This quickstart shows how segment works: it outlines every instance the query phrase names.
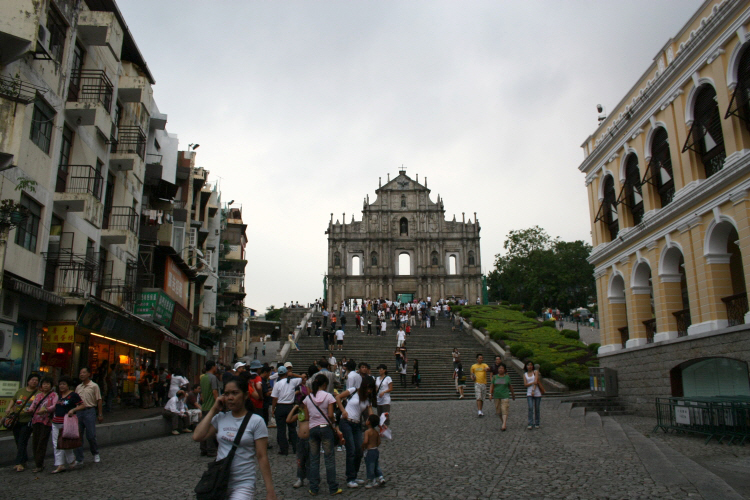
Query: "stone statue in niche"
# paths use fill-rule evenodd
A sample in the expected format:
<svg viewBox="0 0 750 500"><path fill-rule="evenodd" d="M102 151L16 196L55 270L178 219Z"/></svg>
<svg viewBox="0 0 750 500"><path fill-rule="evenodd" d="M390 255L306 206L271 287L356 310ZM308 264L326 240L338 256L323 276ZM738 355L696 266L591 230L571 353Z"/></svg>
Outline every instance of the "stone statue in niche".
<svg viewBox="0 0 750 500"><path fill-rule="evenodd" d="M335 252L334 255L334 266L341 266L341 256L339 252Z"/></svg>

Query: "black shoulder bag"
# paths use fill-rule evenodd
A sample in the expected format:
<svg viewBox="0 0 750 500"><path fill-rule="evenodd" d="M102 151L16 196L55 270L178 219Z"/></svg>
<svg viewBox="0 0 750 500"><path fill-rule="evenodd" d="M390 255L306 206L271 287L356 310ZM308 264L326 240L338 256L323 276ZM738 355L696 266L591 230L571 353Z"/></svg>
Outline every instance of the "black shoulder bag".
<svg viewBox="0 0 750 500"><path fill-rule="evenodd" d="M197 496L197 500L224 500L228 489L230 470L236 449L239 445L248 423L252 415L250 410L244 418L233 443L230 451L225 458L209 463L207 471L202 476L199 482L194 489Z"/></svg>

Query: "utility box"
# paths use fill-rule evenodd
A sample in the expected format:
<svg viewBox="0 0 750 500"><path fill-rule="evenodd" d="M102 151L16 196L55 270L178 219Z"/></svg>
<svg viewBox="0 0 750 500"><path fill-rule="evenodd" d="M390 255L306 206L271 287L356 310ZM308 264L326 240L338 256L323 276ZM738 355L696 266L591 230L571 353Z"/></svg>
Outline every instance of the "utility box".
<svg viewBox="0 0 750 500"><path fill-rule="evenodd" d="M618 394L617 371L611 368L597 367L589 367L590 379L590 390L592 396L605 397L616 397Z"/></svg>

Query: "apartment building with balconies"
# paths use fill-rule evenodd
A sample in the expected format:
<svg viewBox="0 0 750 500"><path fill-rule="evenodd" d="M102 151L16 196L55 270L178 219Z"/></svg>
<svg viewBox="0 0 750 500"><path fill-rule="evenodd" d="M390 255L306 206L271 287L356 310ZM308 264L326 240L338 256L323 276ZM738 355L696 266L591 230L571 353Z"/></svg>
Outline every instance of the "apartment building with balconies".
<svg viewBox="0 0 750 500"><path fill-rule="evenodd" d="M219 286L217 310L218 325L221 330L221 335L219 355L221 360L228 363L234 360L229 358L233 353L238 358L246 355L242 338L244 330L245 310L244 304L245 292L245 269L247 262L245 251L247 240L246 232L247 226L242 220L242 207L233 207L230 202L221 211L221 236L219 252Z"/></svg>
<svg viewBox="0 0 750 500"><path fill-rule="evenodd" d="M134 314L138 295L139 232L143 225L144 183L154 178L152 165L162 165L167 179L176 177L177 139L166 133L166 115L160 113L153 99L154 79L114 0L7 0L0 4L0 197L18 202L25 210L25 219L9 233L4 265L3 308L8 314L0 317L4 340L0 363L9 363L9 370L0 370L8 387L20 382L32 368L55 374L77 374L79 367L89 365L96 371L103 361L120 364L127 376L123 381L123 393L133 393L135 367L165 365L169 358L164 348L168 343L190 353L190 343L171 331L190 324L190 318L177 319L177 326L163 328L153 322L154 303L147 318ZM167 145L168 154L159 153L159 141ZM167 268L179 269L179 263L175 262Z"/></svg>
<svg viewBox="0 0 750 500"><path fill-rule="evenodd" d="M600 365L618 370L621 397L642 412L654 413L653 397L749 395L750 332L746 283L750 265L750 79L750 7L747 2L732 0L707 0L678 33L667 40L646 71L582 146L585 158L579 168L586 176L594 248L589 260L594 264L602 333Z"/></svg>

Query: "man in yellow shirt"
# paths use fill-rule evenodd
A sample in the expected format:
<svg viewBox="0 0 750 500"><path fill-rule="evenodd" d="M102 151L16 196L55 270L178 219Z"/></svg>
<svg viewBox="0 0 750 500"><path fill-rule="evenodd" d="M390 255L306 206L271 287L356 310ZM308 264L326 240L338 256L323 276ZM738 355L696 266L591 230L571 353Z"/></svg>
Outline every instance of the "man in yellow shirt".
<svg viewBox="0 0 750 500"><path fill-rule="evenodd" d="M483 417L483 402L486 396L487 390L487 374L490 370L489 366L483 362L483 355L479 352L476 357L477 362L471 366L470 372L472 380L474 381L475 394L478 413L478 417Z"/></svg>

